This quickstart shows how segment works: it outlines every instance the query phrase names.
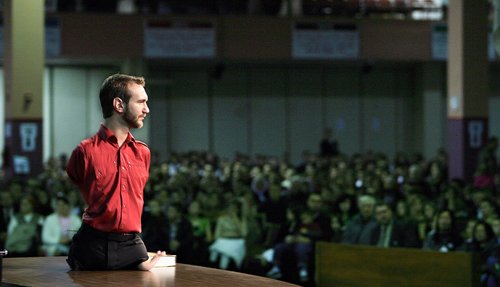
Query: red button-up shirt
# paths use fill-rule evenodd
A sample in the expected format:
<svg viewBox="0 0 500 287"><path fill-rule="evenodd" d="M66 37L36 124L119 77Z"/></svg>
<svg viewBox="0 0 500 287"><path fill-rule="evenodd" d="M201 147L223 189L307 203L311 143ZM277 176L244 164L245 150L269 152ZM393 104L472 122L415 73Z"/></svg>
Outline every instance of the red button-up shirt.
<svg viewBox="0 0 500 287"><path fill-rule="evenodd" d="M68 162L66 170L69 177L79 188L85 202L87 206L83 215L83 222L100 231L125 233L134 232L141 233L141 217L143 206L143 192L149 176L150 156L149 148L143 143L135 140L130 133L120 148L116 138L110 130L102 124L97 134L81 142L74 150Z"/></svg>

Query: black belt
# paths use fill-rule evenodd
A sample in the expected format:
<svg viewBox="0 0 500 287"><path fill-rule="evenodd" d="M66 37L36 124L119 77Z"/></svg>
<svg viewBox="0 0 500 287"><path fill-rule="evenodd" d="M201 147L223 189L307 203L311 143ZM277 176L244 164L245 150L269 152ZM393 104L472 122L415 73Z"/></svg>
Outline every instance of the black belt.
<svg viewBox="0 0 500 287"><path fill-rule="evenodd" d="M85 224L82 224L81 231L91 236L94 236L99 238L106 239L114 241L126 241L135 239L137 235L137 233L124 233L108 232L104 232L96 229L87 224L83 223Z"/></svg>

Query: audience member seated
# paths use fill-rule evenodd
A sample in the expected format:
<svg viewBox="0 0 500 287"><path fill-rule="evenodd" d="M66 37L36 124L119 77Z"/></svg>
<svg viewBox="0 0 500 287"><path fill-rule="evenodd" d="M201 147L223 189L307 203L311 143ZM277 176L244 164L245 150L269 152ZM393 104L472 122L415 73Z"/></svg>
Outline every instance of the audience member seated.
<svg viewBox="0 0 500 287"><path fill-rule="evenodd" d="M20 207L22 200L22 198L26 196L23 186L18 180L12 180L12 181L8 183L8 190L11 195L13 203L13 208L15 213L19 212L20 211ZM35 198L32 198L32 201L34 205L35 203ZM34 207L33 205L33 209L34 211Z"/></svg>
<svg viewBox="0 0 500 287"><path fill-rule="evenodd" d="M35 189L31 192L27 190L26 192L31 194L35 197L36 206L34 207L34 211L44 217L46 217L53 212L54 208L53 210L52 204L53 200L51 197L51 193L44 190L39 187L35 187Z"/></svg>
<svg viewBox="0 0 500 287"><path fill-rule="evenodd" d="M258 174L254 176L253 177L251 184L251 188L254 195L254 196L259 203L263 203L269 199L269 184L264 176Z"/></svg>
<svg viewBox="0 0 500 287"><path fill-rule="evenodd" d="M498 147L498 141L496 137L491 137L483 148L481 148L478 158L478 162L476 170L474 174L473 185L475 188L484 189L494 190L496 186L495 181L496 176L498 176L497 158L496 155Z"/></svg>
<svg viewBox="0 0 500 287"><path fill-rule="evenodd" d="M283 239L286 231L286 223L287 203L281 195L281 188L278 184L273 184L269 189L269 199L266 201L261 203L259 207L260 211L264 216L265 220L264 229L265 236L264 247L268 248L274 245Z"/></svg>
<svg viewBox="0 0 500 287"><path fill-rule="evenodd" d="M372 231L376 226L376 221L373 215L375 203L375 199L369 195L361 195L358 200L358 213L346 224L342 239L342 243L351 244L360 244L369 245L371 241L371 235Z"/></svg>
<svg viewBox="0 0 500 287"><path fill-rule="evenodd" d="M0 193L0 249L5 248L5 242L7 235L7 227L10 220L14 214L14 207L12 197L8 190L2 190Z"/></svg>
<svg viewBox="0 0 500 287"><path fill-rule="evenodd" d="M194 241L193 242L193 254L197 255L193 257L192 264L204 266L209 266L209 257L208 248L209 244L213 241L213 237L212 224L210 220L201 210L199 202L194 199L188 207L188 218L192 225Z"/></svg>
<svg viewBox="0 0 500 287"><path fill-rule="evenodd" d="M425 180L430 188L431 192L433 198L436 198L443 190L446 185L447 176L447 172L442 165L440 161L434 160L429 163L428 171L428 175L426 176Z"/></svg>
<svg viewBox="0 0 500 287"><path fill-rule="evenodd" d="M424 208L425 204L423 199L424 197L414 191L416 190L410 187L406 192L407 194L406 201L409 207L408 215L406 219L410 223L414 224L417 228L418 234L418 239L421 244L425 241L428 234L434 227L435 217L431 218L427 217Z"/></svg>
<svg viewBox="0 0 500 287"><path fill-rule="evenodd" d="M35 206L34 198L30 195L26 195L21 199L19 212L14 215L9 222L6 243L6 248L9 252L9 256L16 257L28 257L37 256L40 254L39 249L41 240L40 239L41 228L43 223L43 217L40 215L34 212L34 204Z"/></svg>
<svg viewBox="0 0 500 287"><path fill-rule="evenodd" d="M472 233L472 239L467 241L463 243L459 250L470 252L475 252L480 254L482 264L486 264L486 259L490 256L493 249L499 246L493 230L491 226L485 220L481 220L476 222L473 228Z"/></svg>
<svg viewBox="0 0 500 287"><path fill-rule="evenodd" d="M349 195L344 193L339 195L334 202L331 207L331 212L337 219L340 225L340 231L341 231L339 240L342 240L342 234L344 230L345 225L351 220L356 213L356 206L355 199Z"/></svg>
<svg viewBox="0 0 500 287"><path fill-rule="evenodd" d="M157 199L149 199L146 203L142 217L142 231L141 236L149 252L155 252L159 250L169 250L169 237L168 222L166 214L162 211L162 207Z"/></svg>
<svg viewBox="0 0 500 287"><path fill-rule="evenodd" d="M478 211L478 218L483 220L487 222L488 224L492 224L492 221L497 218L498 218L498 213L495 207L491 198L487 198L480 201Z"/></svg>
<svg viewBox="0 0 500 287"><path fill-rule="evenodd" d="M473 232L474 228L478 221L478 220L474 218L469 218L471 219L468 219L461 233L462 241L463 241L462 246L472 243L474 239L474 235Z"/></svg>
<svg viewBox="0 0 500 287"><path fill-rule="evenodd" d="M375 205L375 217L378 225L372 230L371 237L371 245L375 245L381 247L411 247L415 248L418 247L417 234L417 230L414 225L398 220L393 217L393 212L389 204L382 202Z"/></svg>
<svg viewBox="0 0 500 287"><path fill-rule="evenodd" d="M295 221L290 227L289 234L285 237L284 242L277 244L274 248L274 253L273 262L275 266L268 272L269 275L278 277L283 276L285 280L294 282L298 279L302 282L307 282L311 279L310 274L313 274L314 250L315 243L319 241L330 241L333 233L331 227L330 218L322 212L322 200L319 194L313 193L308 196L306 209L295 211L296 216Z"/></svg>
<svg viewBox="0 0 500 287"><path fill-rule="evenodd" d="M229 269L232 262L234 266L231 268L240 269L244 260L246 255L245 238L248 233L246 215L242 212L246 209L241 206L243 203L235 198L230 200L228 205L217 219L214 236L215 242L209 246L210 254L210 261L213 263L218 263L217 266L222 269Z"/></svg>
<svg viewBox="0 0 500 287"><path fill-rule="evenodd" d="M459 232L456 227L454 215L452 211L446 209L438 212L436 220L436 225L434 229L429 232L423 244L423 249L433 250L443 252L455 251L460 247L462 243L462 239Z"/></svg>
<svg viewBox="0 0 500 287"><path fill-rule="evenodd" d="M330 218L332 232L332 236L330 240L332 242L336 243L340 243L342 239L341 237L342 235L343 230L342 229L343 225L339 217L335 215L331 215L333 216Z"/></svg>
<svg viewBox="0 0 500 287"><path fill-rule="evenodd" d="M500 282L495 280L494 274L497 268L491 264L491 259L496 259L497 254L500 246L492 228L486 221L480 219L474 226L472 233L472 240L465 242L460 248L462 251L478 253L479 254L482 278L481 276L481 286L497 286L495 282Z"/></svg>
<svg viewBox="0 0 500 287"><path fill-rule="evenodd" d="M67 255L68 253L70 244L73 236L78 230L82 222L81 218L71 213L71 208L67 199L62 197L56 198L56 210L45 218L42 229L42 248L46 256L54 256Z"/></svg>
<svg viewBox="0 0 500 287"><path fill-rule="evenodd" d="M493 230L495 237L497 240L498 244L500 244L500 218L497 218L492 221L491 226Z"/></svg>
<svg viewBox="0 0 500 287"><path fill-rule="evenodd" d="M165 251L169 254L175 254L177 257L177 262L182 263L191 263L194 255L192 251L193 243L193 235L191 223L186 217L186 215L180 207L176 205L169 205L167 211L167 223L166 221L168 235L166 238L168 248Z"/></svg>

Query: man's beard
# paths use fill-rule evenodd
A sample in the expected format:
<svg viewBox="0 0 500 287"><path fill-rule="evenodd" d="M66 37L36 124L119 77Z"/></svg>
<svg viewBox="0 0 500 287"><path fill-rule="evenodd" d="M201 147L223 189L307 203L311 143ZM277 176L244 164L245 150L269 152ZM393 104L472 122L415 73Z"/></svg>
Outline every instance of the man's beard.
<svg viewBox="0 0 500 287"><path fill-rule="evenodd" d="M123 115L123 119L127 124L129 128L141 128L143 125L143 123L136 118L129 112L128 108L126 108L125 112Z"/></svg>

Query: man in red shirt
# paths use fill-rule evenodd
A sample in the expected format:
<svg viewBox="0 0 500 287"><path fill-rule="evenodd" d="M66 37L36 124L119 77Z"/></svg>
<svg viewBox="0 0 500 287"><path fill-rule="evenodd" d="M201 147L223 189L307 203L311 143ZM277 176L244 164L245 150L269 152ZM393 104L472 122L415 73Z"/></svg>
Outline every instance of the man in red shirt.
<svg viewBox="0 0 500 287"><path fill-rule="evenodd" d="M149 148L143 143L134 139L129 130L142 127L149 110L147 103L148 96L144 88L145 82L143 78L120 74L116 74L107 78L102 85L99 95L104 121L95 135L82 141L74 150L67 164L66 170L69 177L78 187L87 206L83 215L82 226L73 238L67 261L73 270L104 270L131 269L148 270L154 266L164 252L158 251L156 255L149 261L145 245L138 234L141 230L141 218L143 206L143 191L149 176L150 156Z"/></svg>

